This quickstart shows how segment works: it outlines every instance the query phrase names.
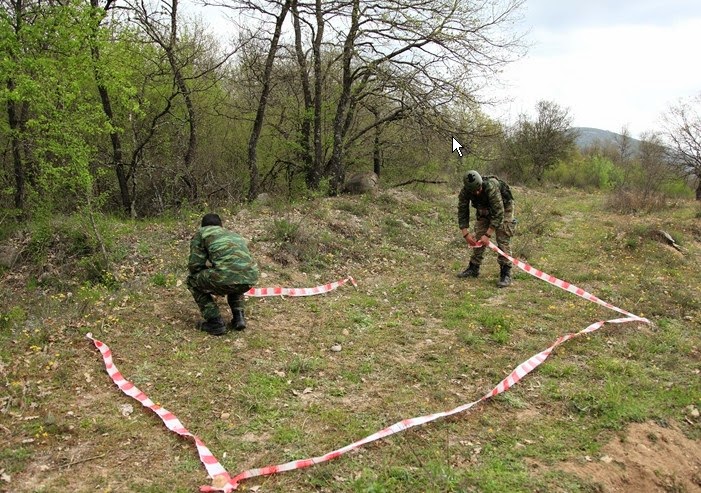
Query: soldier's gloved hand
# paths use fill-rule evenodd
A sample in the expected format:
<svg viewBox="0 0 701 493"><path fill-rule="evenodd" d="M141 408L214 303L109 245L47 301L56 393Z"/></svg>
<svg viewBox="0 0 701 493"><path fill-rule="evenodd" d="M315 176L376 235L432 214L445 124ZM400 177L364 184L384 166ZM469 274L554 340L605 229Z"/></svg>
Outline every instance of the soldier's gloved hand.
<svg viewBox="0 0 701 493"><path fill-rule="evenodd" d="M476 243L476 241L474 237L471 233L468 232L465 236L466 241L468 244L469 245L475 245Z"/></svg>
<svg viewBox="0 0 701 493"><path fill-rule="evenodd" d="M490 241L490 237L486 235L483 235L480 239L480 244L483 246L488 246Z"/></svg>

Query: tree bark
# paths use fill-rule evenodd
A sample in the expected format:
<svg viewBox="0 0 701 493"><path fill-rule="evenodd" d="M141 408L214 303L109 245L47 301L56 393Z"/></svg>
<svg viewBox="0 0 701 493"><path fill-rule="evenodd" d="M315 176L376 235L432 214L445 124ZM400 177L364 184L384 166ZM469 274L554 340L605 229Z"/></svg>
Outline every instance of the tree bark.
<svg viewBox="0 0 701 493"><path fill-rule="evenodd" d="M267 102L271 88L271 82L270 80L277 48L281 34L283 22L291 5L291 0L286 0L282 7L281 11L277 18L275 29L265 63L263 79L263 85L255 118L251 134L248 145L248 161L250 180L248 195L248 200L251 201L257 197L260 183L260 176L257 161L257 145L261 133Z"/></svg>
<svg viewBox="0 0 701 493"><path fill-rule="evenodd" d="M305 56L302 44L302 34L297 0L293 0L291 8L293 15L293 20L295 35L295 50L299 68L303 96L304 108L304 113L302 118L299 142L301 150L300 155L305 172L305 177L307 185L310 189L314 189L318 187L318 179L315 179L315 174L314 163L310 152L311 122L313 107L306 56Z"/></svg>
<svg viewBox="0 0 701 493"><path fill-rule="evenodd" d="M20 210L24 208L25 184L25 176L24 167L21 154L21 142L19 136L20 128L20 124L14 102L8 99L7 106L8 118L11 134L11 142L12 156L14 168L15 188L14 204L16 208ZM13 91L15 87L13 79L9 78L7 81L7 87L9 92Z"/></svg>
<svg viewBox="0 0 701 493"><path fill-rule="evenodd" d="M15 182L15 190L14 203L16 208L21 210L24 208L25 186L25 171L21 153L22 143L20 137L22 126L20 118L17 111L16 102L8 97L7 104L8 123L11 133L11 148L13 163L13 167ZM18 39L22 26L22 18L24 6L22 0L17 0L13 2L15 18L15 23L14 27L15 35ZM15 88L15 81L9 76L6 83L9 94L13 92ZM16 53L10 53L11 58L16 59Z"/></svg>
<svg viewBox="0 0 701 493"><path fill-rule="evenodd" d="M331 192L334 196L339 193L342 187L345 176L342 160L344 135L346 126L347 112L351 98L352 76L352 70L351 63L355 44L355 40L359 29L359 0L353 0L352 5L351 24L344 45L342 57L342 86L333 126L333 148L332 155L329 167L331 182Z"/></svg>
<svg viewBox="0 0 701 493"><path fill-rule="evenodd" d="M321 45L323 38L325 23L322 8L322 4L321 0L316 0L315 9L317 30L313 43L314 71L314 123L313 130L314 152L314 162L312 180L312 188L318 189L322 174L324 157L323 157L322 134L322 92L323 78L321 62Z"/></svg>

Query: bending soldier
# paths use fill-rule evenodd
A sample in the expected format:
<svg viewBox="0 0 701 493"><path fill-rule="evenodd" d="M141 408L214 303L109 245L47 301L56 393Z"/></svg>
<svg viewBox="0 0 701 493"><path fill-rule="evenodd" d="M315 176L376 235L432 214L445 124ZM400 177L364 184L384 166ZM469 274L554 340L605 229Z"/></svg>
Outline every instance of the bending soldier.
<svg viewBox="0 0 701 493"><path fill-rule="evenodd" d="M469 244L478 241L483 245L473 249L472 256L466 269L457 275L461 278L478 277L487 244L495 236L497 246L506 253L511 255L510 241L514 231L513 204L513 198L509 186L502 180L495 176L489 176L481 177L477 171L472 170L466 173L463 180L463 187L459 193L458 216L459 227L463 236ZM510 276L511 262L500 254L497 260L500 266L500 278L497 284L500 287L508 287L512 281ZM469 231L470 218L470 203L475 209L474 237Z"/></svg>

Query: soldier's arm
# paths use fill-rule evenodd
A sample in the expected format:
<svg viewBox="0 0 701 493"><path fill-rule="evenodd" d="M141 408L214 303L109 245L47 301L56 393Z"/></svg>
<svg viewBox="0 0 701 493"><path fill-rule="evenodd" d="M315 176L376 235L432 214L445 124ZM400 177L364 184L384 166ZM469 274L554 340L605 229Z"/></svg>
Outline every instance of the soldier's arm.
<svg viewBox="0 0 701 493"><path fill-rule="evenodd" d="M206 268L207 253L204 247L204 241L199 231L198 231L192 239L190 243L190 252L188 264L189 273L194 274Z"/></svg>

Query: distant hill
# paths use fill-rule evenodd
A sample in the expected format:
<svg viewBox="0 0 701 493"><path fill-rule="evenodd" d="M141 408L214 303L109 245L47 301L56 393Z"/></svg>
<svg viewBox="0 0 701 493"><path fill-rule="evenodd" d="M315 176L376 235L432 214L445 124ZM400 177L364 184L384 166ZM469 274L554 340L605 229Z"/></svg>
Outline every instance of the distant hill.
<svg viewBox="0 0 701 493"><path fill-rule="evenodd" d="M621 134L606 130L588 127L572 127L577 133L576 143L579 149L585 149L597 144L604 146L613 145L618 146L621 138ZM632 148L637 151L641 142L640 140L630 137Z"/></svg>

